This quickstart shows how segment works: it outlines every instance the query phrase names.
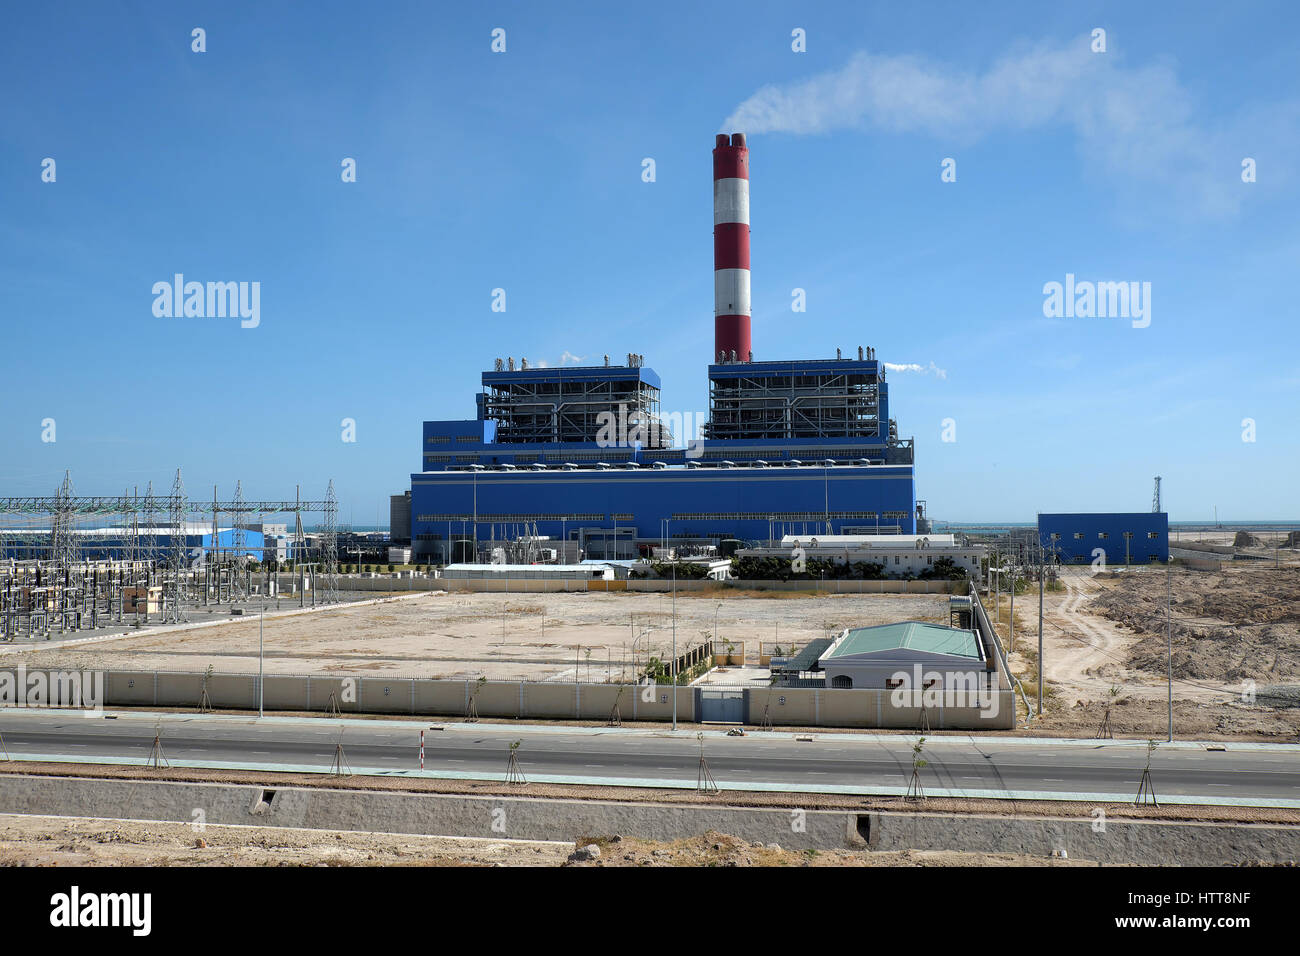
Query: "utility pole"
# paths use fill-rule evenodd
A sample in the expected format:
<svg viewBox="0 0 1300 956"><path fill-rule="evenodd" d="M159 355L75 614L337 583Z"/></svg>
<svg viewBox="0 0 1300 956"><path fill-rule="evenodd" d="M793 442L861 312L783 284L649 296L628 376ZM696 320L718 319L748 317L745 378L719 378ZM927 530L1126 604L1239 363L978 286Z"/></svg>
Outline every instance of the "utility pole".
<svg viewBox="0 0 1300 956"><path fill-rule="evenodd" d="M264 717L264 654L263 631L263 621L265 606L265 598L263 594L259 618L259 679L258 683L259 709L259 717Z"/></svg>
<svg viewBox="0 0 1300 956"><path fill-rule="evenodd" d="M1010 611L1008 653L1012 653L1014 649L1014 601L1016 577L1015 573L1014 558L1013 564L1010 569L1011 575L1011 579L1009 588L1010 600Z"/></svg>
<svg viewBox="0 0 1300 956"><path fill-rule="evenodd" d="M1000 622L1000 578L1002 569L1000 562L1000 552L994 551L994 559L990 566L993 571L994 577L995 601L995 624ZM996 563L996 569L992 566Z"/></svg>
<svg viewBox="0 0 1300 956"><path fill-rule="evenodd" d="M1044 567L1040 559L1039 572L1039 599L1038 646L1038 689L1037 714L1041 717L1043 713L1043 673L1044 669L1043 658L1043 614L1045 580Z"/></svg>
<svg viewBox="0 0 1300 956"><path fill-rule="evenodd" d="M1172 569L1167 560L1166 566L1167 570L1167 649L1168 711L1168 741L1172 743L1174 738L1173 719L1172 676L1172 619L1171 615L1172 589Z"/></svg>
<svg viewBox="0 0 1300 956"><path fill-rule="evenodd" d="M670 669L672 678L672 730L677 731L677 670L676 637L675 592L675 571L676 561L674 556L672 571L672 664Z"/></svg>

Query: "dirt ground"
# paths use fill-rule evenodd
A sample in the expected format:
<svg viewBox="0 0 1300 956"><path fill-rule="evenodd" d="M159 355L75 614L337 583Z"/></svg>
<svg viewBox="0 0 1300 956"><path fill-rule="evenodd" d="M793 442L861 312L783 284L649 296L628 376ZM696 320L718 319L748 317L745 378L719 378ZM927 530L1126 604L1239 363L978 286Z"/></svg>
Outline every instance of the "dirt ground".
<svg viewBox="0 0 1300 956"><path fill-rule="evenodd" d="M1167 668L1166 591L1171 590L1170 624L1173 644L1173 671L1175 678L1228 685L1240 690L1244 681L1253 680L1259 685L1300 681L1300 569L1227 569L1221 572L1182 572L1171 575L1168 588L1164 574L1116 575L1092 603L1092 610L1135 635L1127 656L1128 665L1145 672L1163 671Z"/></svg>
<svg viewBox="0 0 1300 956"><path fill-rule="evenodd" d="M715 831L667 844L612 835L569 843L472 839L276 828L205 826L201 832L186 824L14 815L0 815L0 866L551 866L928 866L1091 866L1091 862L1014 854L979 854L944 851L785 850L774 844L749 843ZM600 849L594 860L574 850L592 845Z"/></svg>
<svg viewBox="0 0 1300 956"><path fill-rule="evenodd" d="M673 637L672 597L668 594L580 592L526 595L431 592L380 604L322 610L312 614L265 618L262 628L268 674L326 674L338 672L425 678L470 678L584 681L631 679L635 661L644 667L647 652L666 659ZM908 620L947 621L947 595L795 595L779 592L732 592L724 596L683 592L676 597L676 634L679 653L714 636L715 619L719 641L743 642L746 657L757 664L760 641L786 649L843 628ZM119 639L72 648L40 647L20 652L26 665L55 668L170 670L200 672L212 665L217 673L257 673L258 621L254 620Z"/></svg>
<svg viewBox="0 0 1300 956"><path fill-rule="evenodd" d="M574 846L552 842L508 841L299 829L205 825L198 831L190 824L15 815L0 815L0 866L427 866L555 866L563 864Z"/></svg>
<svg viewBox="0 0 1300 956"><path fill-rule="evenodd" d="M1265 706L1259 698L1265 688L1300 683L1300 568L1248 566L1209 573L1176 568L1172 576L1173 662L1176 734L1209 739L1300 739L1300 708ZM1036 732L1091 736L1101 728L1108 705L1115 736L1150 735L1160 737L1167 731L1168 647L1165 631L1166 576L1162 568L1093 575L1086 569L1067 568L1059 575L1063 590L1045 593L1043 647L1047 712ZM1038 594L1024 592L1016 599L1016 647L1009 661L1036 704ZM1009 600L1001 600L1002 635L1008 633ZM1254 680L1256 702L1242 698Z"/></svg>
<svg viewBox="0 0 1300 956"><path fill-rule="evenodd" d="M579 848L594 845L601 851L596 859L570 859L568 866L772 867L904 867L1003 866L1098 866L1096 862L1015 854L979 854L966 852L909 850L880 852L859 850L787 850L774 843L746 842L714 830L701 835L668 843L659 843L617 836L576 841Z"/></svg>

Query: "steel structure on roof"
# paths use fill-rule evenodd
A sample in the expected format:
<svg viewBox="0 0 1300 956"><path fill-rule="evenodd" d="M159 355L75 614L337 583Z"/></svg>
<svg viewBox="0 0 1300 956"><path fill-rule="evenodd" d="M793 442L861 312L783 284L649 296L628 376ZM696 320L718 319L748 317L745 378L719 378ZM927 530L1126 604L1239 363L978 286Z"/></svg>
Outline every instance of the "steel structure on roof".
<svg viewBox="0 0 1300 956"><path fill-rule="evenodd" d="M889 430L882 428L883 378L875 361L850 362L785 362L711 366L709 373L710 404L707 437L711 440L842 438L874 438L885 444Z"/></svg>
<svg viewBox="0 0 1300 956"><path fill-rule="evenodd" d="M671 435L665 441L660 419L660 390L656 381L650 381L641 368L607 367L571 369L537 369L483 374L483 415L496 423L496 442L510 444L584 443L597 441L602 429L612 423L626 430L640 428L644 435L643 448L671 445Z"/></svg>

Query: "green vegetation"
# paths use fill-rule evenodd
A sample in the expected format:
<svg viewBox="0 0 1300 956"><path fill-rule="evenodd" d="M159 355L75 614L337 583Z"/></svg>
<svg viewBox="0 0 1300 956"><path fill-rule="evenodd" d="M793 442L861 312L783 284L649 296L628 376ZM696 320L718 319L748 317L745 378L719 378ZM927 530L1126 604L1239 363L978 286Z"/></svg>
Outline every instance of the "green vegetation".
<svg viewBox="0 0 1300 956"><path fill-rule="evenodd" d="M732 576L744 580L814 581L827 580L885 580L884 565L872 562L842 562L826 559L807 559L805 572L793 572L789 557L758 557L732 558Z"/></svg>
<svg viewBox="0 0 1300 956"><path fill-rule="evenodd" d="M925 580L963 580L967 578L967 571L954 563L951 558L945 556L935 560L932 566L928 567L918 575L918 579Z"/></svg>
<svg viewBox="0 0 1300 956"><path fill-rule="evenodd" d="M664 661L652 655L646 667L646 674L657 684L673 684L670 662ZM678 673L676 684L681 685L686 685L697 679L709 670L713 664L712 659L707 659L695 665Z"/></svg>

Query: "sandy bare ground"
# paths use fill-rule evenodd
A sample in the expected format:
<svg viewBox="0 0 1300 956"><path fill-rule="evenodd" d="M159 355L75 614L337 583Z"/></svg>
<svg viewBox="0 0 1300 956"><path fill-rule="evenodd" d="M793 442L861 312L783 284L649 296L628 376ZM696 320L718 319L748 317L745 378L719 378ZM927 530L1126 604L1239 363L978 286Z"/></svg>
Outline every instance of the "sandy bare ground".
<svg viewBox="0 0 1300 956"><path fill-rule="evenodd" d="M206 825L200 832L187 824L107 820L90 818L0 815L0 866L185 866L565 866L837 866L1091 866L1095 863L1017 854L981 854L945 851L785 850L777 844L749 843L713 830L692 838L664 843L610 835L565 843ZM600 856L590 860L574 859L575 848L596 845Z"/></svg>
<svg viewBox="0 0 1300 956"><path fill-rule="evenodd" d="M578 866L771 867L874 867L1031 866L1098 866L1095 862L1006 853L984 854L950 851L927 851L915 850L879 852L847 849L790 851L772 843L747 842L714 830L694 837L665 844L623 837L588 838L577 841L579 847L594 845L599 849L599 856L593 860L572 860L568 865Z"/></svg>
<svg viewBox="0 0 1300 956"><path fill-rule="evenodd" d="M1067 593L1053 595L1045 601L1044 666L1046 679L1056 686L1058 694L1072 703L1076 700L1104 700L1112 686L1119 687L1127 696L1147 700L1167 698L1166 670L1143 669L1132 665L1133 649L1141 642L1141 635L1123 628L1109 618L1096 613L1095 602L1112 582L1100 582L1085 574L1066 573L1060 577ZM1175 696L1181 700L1222 702L1236 695L1240 687L1223 682L1205 684L1183 683L1175 687Z"/></svg>
<svg viewBox="0 0 1300 956"><path fill-rule="evenodd" d="M1172 579L1173 654L1175 733L1207 739L1296 740L1300 735L1300 708L1270 708L1242 700L1247 677L1261 687L1300 681L1300 571L1249 566L1211 573L1175 569ZM1107 702L1112 702L1112 722L1117 736L1165 736L1168 723L1166 593L1169 583L1162 568L1093 576L1085 569L1066 568L1059 576L1065 591L1046 592L1044 606L1044 669L1048 698L1047 718L1037 723L1037 732L1090 736L1100 728ZM1016 601L1016 649L1009 659L1014 673L1031 686L1037 681L1037 593L1025 593ZM1008 601L1002 598L1002 620L1008 620ZM1120 691L1112 701L1110 688Z"/></svg>
<svg viewBox="0 0 1300 956"><path fill-rule="evenodd" d="M204 825L200 830L189 824L0 814L0 866L399 866L422 865L455 866L556 866L563 863L574 847L567 843L497 840L278 828Z"/></svg>
<svg viewBox="0 0 1300 956"><path fill-rule="evenodd" d="M667 658L673 637L673 601L669 595L654 593L473 594L434 592L375 606L339 607L310 614L266 619L262 625L268 674L353 674L451 678L605 681L632 678L635 662L643 667L648 653ZM713 637L743 645L747 659L757 664L760 642L787 649L843 628L913 619L947 621L947 595L829 595L813 597L773 592L749 592L739 595L677 594L676 633L678 652ZM256 673L259 623L255 619L218 626L124 638L64 650L38 647L20 654L28 666L59 668L168 670L202 672L211 664L217 673Z"/></svg>

